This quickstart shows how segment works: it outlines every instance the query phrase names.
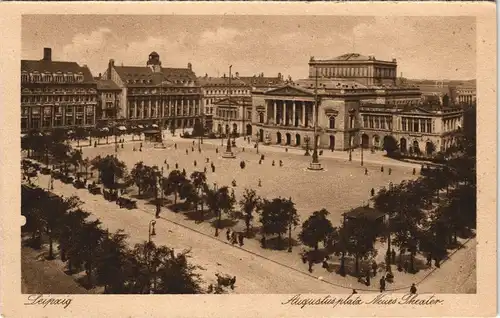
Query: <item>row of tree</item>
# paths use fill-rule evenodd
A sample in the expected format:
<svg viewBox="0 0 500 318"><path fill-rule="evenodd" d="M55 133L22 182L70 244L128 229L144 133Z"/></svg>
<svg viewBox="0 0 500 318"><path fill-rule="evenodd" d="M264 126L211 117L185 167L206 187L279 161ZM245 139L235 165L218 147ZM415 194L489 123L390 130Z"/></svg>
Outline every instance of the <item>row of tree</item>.
<svg viewBox="0 0 500 318"><path fill-rule="evenodd" d="M121 230L111 234L101 228L100 220L88 221L89 213L81 209L81 203L77 197L63 199L39 188L22 187L22 214L27 218L22 230L31 234L30 244L39 249L44 237L48 239L49 249L48 258L52 260L55 256L53 245L57 241L61 260L66 263L69 273L76 273L84 269L86 274L88 287L92 287L95 283L104 287L106 293L149 293L190 294L203 292L201 285L202 281L196 271L198 267L187 261L190 256L189 250L175 254L173 249L163 246L157 246L152 242L146 242L135 245L134 249L129 249L126 241L127 235Z"/></svg>

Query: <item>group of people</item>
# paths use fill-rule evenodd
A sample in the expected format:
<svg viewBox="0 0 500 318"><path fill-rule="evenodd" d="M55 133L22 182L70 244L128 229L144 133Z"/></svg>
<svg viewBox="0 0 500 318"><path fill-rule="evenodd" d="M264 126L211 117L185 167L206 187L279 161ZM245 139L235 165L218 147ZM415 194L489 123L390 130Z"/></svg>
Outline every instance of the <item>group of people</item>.
<svg viewBox="0 0 500 318"><path fill-rule="evenodd" d="M243 246L244 244L244 234L240 232L237 233L237 232L230 230L232 229L227 229L226 233L226 237L229 242L233 245L238 244L239 242L239 246Z"/></svg>

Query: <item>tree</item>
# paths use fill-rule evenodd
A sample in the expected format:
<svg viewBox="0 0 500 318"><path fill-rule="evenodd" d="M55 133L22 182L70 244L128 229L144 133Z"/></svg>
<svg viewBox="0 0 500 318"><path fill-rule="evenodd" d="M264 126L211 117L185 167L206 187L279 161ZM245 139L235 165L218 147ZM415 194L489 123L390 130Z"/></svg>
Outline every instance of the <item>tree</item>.
<svg viewBox="0 0 500 318"><path fill-rule="evenodd" d="M145 165L141 162L136 163L134 167L131 171L131 177L133 181L138 187L139 195L151 195L156 188L156 182L159 174L157 165L152 167Z"/></svg>
<svg viewBox="0 0 500 318"><path fill-rule="evenodd" d="M383 150L386 151L389 156L395 153L399 148L399 146L397 140L391 135L384 137Z"/></svg>
<svg viewBox="0 0 500 318"><path fill-rule="evenodd" d="M100 177L102 181L104 187L111 189L117 189L118 184L120 179L125 179L127 175L127 171L126 166L124 162L119 160L113 155L108 155L101 160L98 168L100 172Z"/></svg>
<svg viewBox="0 0 500 318"><path fill-rule="evenodd" d="M177 197L183 186L188 181L180 170L172 170L169 174L164 183L164 187L163 188L164 190L166 195L174 194L174 204L177 204Z"/></svg>
<svg viewBox="0 0 500 318"><path fill-rule="evenodd" d="M98 249L105 236L105 232L100 227L101 222L98 220L90 222L85 222L76 234L74 238L76 243L73 249L69 250L68 257L72 262L76 266L84 265L89 287L93 285L92 275L94 270L94 266Z"/></svg>
<svg viewBox="0 0 500 318"><path fill-rule="evenodd" d="M82 127L76 127L74 137L77 141L77 147L79 147L80 140L84 140L88 135L87 131Z"/></svg>
<svg viewBox="0 0 500 318"><path fill-rule="evenodd" d="M217 217L215 229L215 236L218 236L221 221L222 213L232 216L233 207L235 203L234 198L230 195L228 186L224 186L216 190L206 188L206 201L209 208Z"/></svg>
<svg viewBox="0 0 500 318"><path fill-rule="evenodd" d="M193 127L192 136L195 137L200 137L204 135L204 129L203 124L201 120L195 120L194 126Z"/></svg>
<svg viewBox="0 0 500 318"><path fill-rule="evenodd" d="M123 230L119 230L111 235L107 234L99 246L96 255L96 280L98 284L104 285L105 293L122 293L126 290L125 286L127 282L127 270L129 266L129 254L132 252L127 248L127 244L126 240L128 236L124 232Z"/></svg>
<svg viewBox="0 0 500 318"><path fill-rule="evenodd" d="M101 182L100 167L102 159L103 158L99 155L95 157L94 157L90 162L92 170L97 170L98 174L98 183L100 183Z"/></svg>
<svg viewBox="0 0 500 318"><path fill-rule="evenodd" d="M197 203L201 204L201 219L203 219L203 211L204 205L203 207L204 199L204 189L207 185L206 180L206 174L203 172L199 171L195 171L191 174L190 178L193 185L196 190L197 195L199 199Z"/></svg>
<svg viewBox="0 0 500 318"><path fill-rule="evenodd" d="M26 223L23 227L23 229L31 233L31 245L37 249L41 247L41 233L44 228L43 215L43 211L44 207L39 204L40 201L46 200L47 194L43 189L37 188L33 188L26 186L21 186L22 193L21 198L21 211L22 215L26 217Z"/></svg>
<svg viewBox="0 0 500 318"><path fill-rule="evenodd" d="M78 208L73 211L69 211L64 217L58 230L57 237L58 238L61 261L65 262L68 260L67 268L71 274L73 269L71 258L68 259L67 254L73 254L78 250L77 234L82 228L85 223L85 221L90 214Z"/></svg>
<svg viewBox="0 0 500 318"><path fill-rule="evenodd" d="M290 227L298 224L298 217L291 201L292 200L280 198L275 198L270 201L265 198L260 207L260 221L262 224L262 230L263 234L268 235L277 234L281 243L283 241L282 236Z"/></svg>
<svg viewBox="0 0 500 318"><path fill-rule="evenodd" d="M377 234L374 230L373 222L363 217L359 217L354 219L349 219L344 222L342 231L342 235L344 235L346 252L355 258L355 265L356 275L359 275L359 261L361 258L365 258L371 255L375 255L376 251L374 248L374 244L376 240Z"/></svg>
<svg viewBox="0 0 500 318"><path fill-rule="evenodd" d="M201 269L201 267L190 264L188 260L190 257L190 251L187 250L175 255L173 251L167 248L168 253L161 253L164 255L166 254L170 257L164 257L159 264L157 269L157 273L159 280L156 290L156 293L167 294L196 294L200 293L202 289L201 286L202 280L196 270ZM162 247L161 248L166 249L166 247Z"/></svg>
<svg viewBox="0 0 500 318"><path fill-rule="evenodd" d="M330 221L327 217L329 213L326 209L322 209L319 211L315 211L302 225L302 230L299 235L299 239L306 245L315 249L318 250L318 243L322 241L325 242L328 236L332 233L334 229Z"/></svg>
<svg viewBox="0 0 500 318"><path fill-rule="evenodd" d="M80 206L83 203L75 196L65 199L63 199L54 195L48 195L45 200L38 203L43 207L44 212L42 216L44 223L45 231L49 240L49 252L48 259L54 259L53 250L53 241L57 234L58 230L62 225L62 220L64 220L65 214L74 209Z"/></svg>
<svg viewBox="0 0 500 318"><path fill-rule="evenodd" d="M251 222L253 219L253 213L257 208L260 202L260 197L257 195L255 190L246 188L244 191L242 199L240 199L239 204L242 211L245 222L246 228L247 238L249 235Z"/></svg>

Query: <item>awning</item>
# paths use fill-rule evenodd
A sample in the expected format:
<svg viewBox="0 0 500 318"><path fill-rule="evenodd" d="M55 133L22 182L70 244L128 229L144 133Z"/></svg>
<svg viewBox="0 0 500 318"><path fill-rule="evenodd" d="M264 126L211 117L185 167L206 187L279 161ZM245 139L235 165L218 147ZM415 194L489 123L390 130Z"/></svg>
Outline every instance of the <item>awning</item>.
<svg viewBox="0 0 500 318"><path fill-rule="evenodd" d="M105 127L100 129L102 130L100 131L104 131L108 132L109 130L109 128Z"/></svg>
<svg viewBox="0 0 500 318"><path fill-rule="evenodd" d="M140 129L144 129L145 128L141 125L138 125L139 130Z"/></svg>
<svg viewBox="0 0 500 318"><path fill-rule="evenodd" d="M156 128L158 128L158 125L156 124L152 124L151 127Z"/></svg>
<svg viewBox="0 0 500 318"><path fill-rule="evenodd" d="M124 131L128 129L124 126L118 126L117 129L121 131Z"/></svg>
<svg viewBox="0 0 500 318"><path fill-rule="evenodd" d="M72 130L70 130L66 133L68 134L72 134L75 132Z"/></svg>

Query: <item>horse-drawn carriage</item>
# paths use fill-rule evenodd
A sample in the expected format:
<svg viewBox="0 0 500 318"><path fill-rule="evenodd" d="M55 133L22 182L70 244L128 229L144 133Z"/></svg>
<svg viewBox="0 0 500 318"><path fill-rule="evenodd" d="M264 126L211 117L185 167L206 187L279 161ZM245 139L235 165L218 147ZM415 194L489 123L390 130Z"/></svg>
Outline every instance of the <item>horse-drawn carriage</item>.
<svg viewBox="0 0 500 318"><path fill-rule="evenodd" d="M231 277L230 275L224 274L222 275L218 273L216 273L217 281L218 285L221 286L227 287L228 286L232 289L234 289L234 287L236 280L236 276Z"/></svg>
<svg viewBox="0 0 500 318"><path fill-rule="evenodd" d="M41 174L45 175L49 175L51 173L51 169L47 167L43 167L43 169L42 167L40 171L41 173Z"/></svg>
<svg viewBox="0 0 500 318"><path fill-rule="evenodd" d="M88 184L88 189L91 194L96 195L101 194L101 188L94 183Z"/></svg>
<svg viewBox="0 0 500 318"><path fill-rule="evenodd" d="M86 181L78 178L78 179L75 180L74 183L73 182L75 188L80 189L84 189L86 184Z"/></svg>
<svg viewBox="0 0 500 318"><path fill-rule="evenodd" d="M116 201L120 208L135 209L137 208L137 201L135 200L133 200L124 196L120 197L116 200Z"/></svg>
<svg viewBox="0 0 500 318"><path fill-rule="evenodd" d="M109 190L104 189L103 191L103 195L106 200L111 201L116 201L118 199L118 195L115 191Z"/></svg>
<svg viewBox="0 0 500 318"><path fill-rule="evenodd" d="M75 178L72 176L62 175L60 179L61 181L62 182L68 184L72 184L74 182Z"/></svg>

